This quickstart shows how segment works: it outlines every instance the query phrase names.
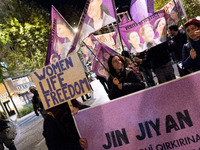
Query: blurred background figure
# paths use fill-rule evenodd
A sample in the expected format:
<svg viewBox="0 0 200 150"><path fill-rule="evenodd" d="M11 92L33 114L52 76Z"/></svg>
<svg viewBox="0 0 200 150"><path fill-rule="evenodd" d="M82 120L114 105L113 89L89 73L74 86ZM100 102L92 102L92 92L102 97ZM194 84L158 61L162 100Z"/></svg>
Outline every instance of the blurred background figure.
<svg viewBox="0 0 200 150"><path fill-rule="evenodd" d="M33 109L34 109L36 116L39 116L38 110L40 112L43 118L45 118L47 115L47 113L43 106L43 105L39 96L39 95L38 91L37 91L35 86L31 86L29 89L29 90L34 96L32 98Z"/></svg>

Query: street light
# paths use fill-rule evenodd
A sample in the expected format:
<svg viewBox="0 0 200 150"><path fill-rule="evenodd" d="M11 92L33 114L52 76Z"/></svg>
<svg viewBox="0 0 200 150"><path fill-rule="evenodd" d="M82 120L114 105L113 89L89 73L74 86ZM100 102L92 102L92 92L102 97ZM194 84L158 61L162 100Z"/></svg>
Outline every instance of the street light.
<svg viewBox="0 0 200 150"><path fill-rule="evenodd" d="M75 33L78 32L78 28L75 28L73 29Z"/></svg>

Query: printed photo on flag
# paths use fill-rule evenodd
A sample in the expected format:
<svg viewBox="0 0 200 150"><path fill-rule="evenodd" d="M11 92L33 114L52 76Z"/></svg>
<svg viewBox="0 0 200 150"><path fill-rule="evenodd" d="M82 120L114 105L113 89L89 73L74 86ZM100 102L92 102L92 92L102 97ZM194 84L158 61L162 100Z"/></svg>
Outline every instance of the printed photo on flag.
<svg viewBox="0 0 200 150"><path fill-rule="evenodd" d="M133 22L133 21L123 25L120 25L119 27L121 35L122 38L126 45L130 51L130 52L134 54L142 52L161 43L166 41L167 38L166 21L164 13L164 11L160 11L153 14L153 15L148 17L142 21L137 24L138 23Z"/></svg>
<svg viewBox="0 0 200 150"><path fill-rule="evenodd" d="M69 24L55 8L56 7L52 6L51 15L51 21L52 19L51 28L51 33L48 47L47 54L46 58L50 60L46 60L46 65L54 63L59 60L62 59L66 58L67 55L72 43L74 36L74 32L72 28Z"/></svg>
<svg viewBox="0 0 200 150"><path fill-rule="evenodd" d="M112 2L112 0L90 0L90 3L88 9L87 14L89 18L87 24L89 25L96 30L98 30L104 26L116 21L114 12L114 8Z"/></svg>
<svg viewBox="0 0 200 150"><path fill-rule="evenodd" d="M185 16L186 16L185 13L185 11L182 5L181 0L177 0L171 0L169 3L162 8L163 9L165 10L167 21L168 26L174 24L178 23L179 20ZM176 4L175 6L174 1L176 2Z"/></svg>
<svg viewBox="0 0 200 150"><path fill-rule="evenodd" d="M89 50L85 45L84 48L84 63L87 64L91 64L91 68L88 69L93 72L98 76L100 76L106 78L108 77L108 67L107 62L110 55L117 54L117 52L109 47L103 43L102 43L95 38L95 36L91 35L84 40L84 41L86 45L91 49Z"/></svg>
<svg viewBox="0 0 200 150"><path fill-rule="evenodd" d="M108 67L108 60L111 54L112 55L116 54L118 53L114 50L110 48L104 44L103 43L99 43L97 49L96 55L99 59L101 62L101 63L95 59L93 59L92 71L98 76L104 77L105 79L108 78L109 75L108 70L109 70Z"/></svg>
<svg viewBox="0 0 200 150"><path fill-rule="evenodd" d="M79 25L78 31L75 37L71 48L69 53L70 53L75 50L76 51L78 51L83 40L87 37L92 33L102 28L103 27L116 21L115 17L115 13L116 13L114 8L113 1L111 0L87 0L85 7L80 20Z"/></svg>

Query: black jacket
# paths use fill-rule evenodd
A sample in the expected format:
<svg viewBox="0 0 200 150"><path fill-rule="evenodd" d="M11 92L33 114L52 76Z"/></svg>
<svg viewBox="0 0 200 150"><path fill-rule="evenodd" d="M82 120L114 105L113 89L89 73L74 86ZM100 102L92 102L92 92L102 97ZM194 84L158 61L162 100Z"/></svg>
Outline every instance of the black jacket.
<svg viewBox="0 0 200 150"><path fill-rule="evenodd" d="M128 68L126 68L126 71L122 71L120 75L116 76L118 79L121 84L122 82L122 90L119 89L113 82L113 78L111 77L109 77L108 81L108 85L109 91L108 95L111 100L128 94L141 90L145 88L145 84L143 82L139 77L132 69Z"/></svg>

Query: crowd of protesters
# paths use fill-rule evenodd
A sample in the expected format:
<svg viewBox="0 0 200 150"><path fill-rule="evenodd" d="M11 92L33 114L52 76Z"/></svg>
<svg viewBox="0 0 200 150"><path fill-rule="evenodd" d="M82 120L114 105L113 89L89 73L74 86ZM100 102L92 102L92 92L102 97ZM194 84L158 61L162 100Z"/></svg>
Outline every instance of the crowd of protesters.
<svg viewBox="0 0 200 150"><path fill-rule="evenodd" d="M157 78L158 84L160 84L177 78L174 73L173 63L177 65L178 70L180 77L181 77L200 70L200 21L196 19L190 19L184 24L185 32L183 29L179 29L177 25L170 25L168 32L168 39L167 41L152 47L142 52L135 54L129 53L128 51L124 51L120 54L111 55L108 60L109 76L105 81L107 88L106 92L111 100L121 97L134 92L142 90L148 87L157 85L153 75L153 72ZM81 109L90 107L82 104L75 99L70 102L59 105L45 111L40 99L39 95L35 87L30 87L30 91L34 94L32 101L35 113L38 116L40 112L44 119L44 127L43 135L45 138L48 149L51 150L57 149L62 150L66 149L77 150L85 149L88 147L86 138L80 138L73 120L73 116ZM5 139L4 135L7 131L7 121L5 115L0 113L0 121L1 134L0 147L3 147L3 143L10 149L16 149L13 139Z"/></svg>
<svg viewBox="0 0 200 150"><path fill-rule="evenodd" d="M108 79L109 94L108 94L111 99L118 97L143 89L143 85L139 86L141 82L138 77L134 77L137 71L139 70L143 77L143 81L146 83L147 87L150 87L156 85L155 77L157 78L157 84L159 84L170 81L177 78L177 76L175 76L173 64L176 64L178 71L180 77L184 76L196 71L200 70L200 21L194 18L187 21L184 25L185 31L183 29L179 29L178 25L173 25L169 26L168 37L167 41L150 48L142 52L136 53L137 54L126 52L130 54L125 56L128 60L130 58L135 66L138 70L131 70L134 72L132 76L135 80L129 82L129 75L126 75L124 70L126 70L125 63L121 58L120 60L120 55L116 56L111 56L108 62L109 67L110 71L110 76ZM113 71L113 68L115 68L116 64L112 63L113 58L119 59L115 61L119 67L121 63L123 64L120 71ZM125 88L129 85L136 84L134 87ZM155 76L153 76L154 72Z"/></svg>

